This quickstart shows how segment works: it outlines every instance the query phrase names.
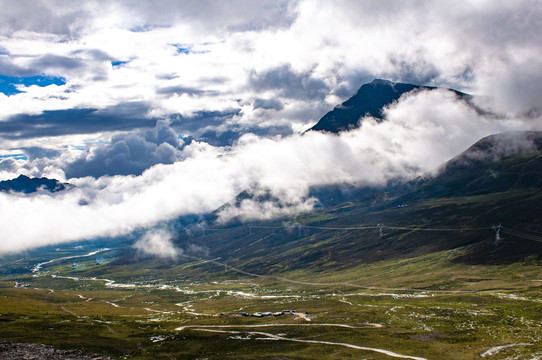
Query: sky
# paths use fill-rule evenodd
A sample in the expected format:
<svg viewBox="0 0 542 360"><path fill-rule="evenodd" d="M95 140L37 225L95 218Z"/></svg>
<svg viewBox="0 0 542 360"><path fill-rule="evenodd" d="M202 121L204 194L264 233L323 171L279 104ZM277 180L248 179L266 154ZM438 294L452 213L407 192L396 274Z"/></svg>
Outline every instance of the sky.
<svg viewBox="0 0 542 360"><path fill-rule="evenodd" d="M434 170L484 136L512 130L542 130L542 1L320 1L316 0L134 1L0 0L0 181L22 175L54 178L76 186L60 193L0 194L2 239L0 255L46 245L127 234L140 228L153 230L142 241L149 244L162 234L156 227L180 216L213 211L243 191L271 192L281 205L247 201L220 214L221 222L237 217L247 221L289 215L312 209L317 200L308 196L311 186L342 184L379 186L394 178L411 178ZM355 94L361 85L377 78L444 88L438 91L408 94L386 109L384 123L367 118L359 129L337 135L304 131L314 125L326 112ZM451 88L475 95L476 102L493 115L481 115L445 89Z"/></svg>

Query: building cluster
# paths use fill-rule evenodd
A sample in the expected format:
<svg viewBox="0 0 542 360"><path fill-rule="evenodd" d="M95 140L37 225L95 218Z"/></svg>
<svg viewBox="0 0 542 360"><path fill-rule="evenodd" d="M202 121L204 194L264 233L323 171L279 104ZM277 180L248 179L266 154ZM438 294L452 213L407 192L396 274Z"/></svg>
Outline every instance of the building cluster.
<svg viewBox="0 0 542 360"><path fill-rule="evenodd" d="M296 311L294 310L281 310L283 311L273 312L257 312L253 313L243 312L234 314L232 315L244 316L249 317L247 316L258 317L279 316L296 313Z"/></svg>

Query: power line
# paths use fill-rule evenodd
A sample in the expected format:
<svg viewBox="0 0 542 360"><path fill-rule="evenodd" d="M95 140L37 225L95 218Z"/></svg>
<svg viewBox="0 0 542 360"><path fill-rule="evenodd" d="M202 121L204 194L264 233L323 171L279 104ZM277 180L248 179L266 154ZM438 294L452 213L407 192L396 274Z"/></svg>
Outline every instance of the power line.
<svg viewBox="0 0 542 360"><path fill-rule="evenodd" d="M271 229L283 229L287 227L281 226L270 226L254 225L249 225L253 228Z"/></svg>
<svg viewBox="0 0 542 360"><path fill-rule="evenodd" d="M205 228L206 231L231 231L236 230L235 228Z"/></svg>
<svg viewBox="0 0 542 360"><path fill-rule="evenodd" d="M423 227L422 225L398 226L392 226L379 223L375 225L367 225L352 227L336 227L320 226L299 224L283 226L247 225L249 229L249 235L252 235L252 229L267 229L280 230L297 229L298 233L302 228L308 229L323 230L349 231L378 229L381 238L383 235L383 229L414 231L425 231L448 232L478 231L485 230L495 230L495 227L460 227L454 228L450 227L440 228ZM207 228L202 228L204 236L206 231L238 231L239 229L234 227L230 228ZM535 237L541 241L542 241L542 237L530 234L521 234L519 235ZM508 231L514 231L514 230L508 228Z"/></svg>
<svg viewBox="0 0 542 360"><path fill-rule="evenodd" d="M542 237L537 235L531 234L524 231L517 230L506 227L502 227L502 231L510 235L518 237L537 242L541 242L542 244Z"/></svg>
<svg viewBox="0 0 542 360"><path fill-rule="evenodd" d="M303 227L312 229L323 230L356 230L377 229L384 228L396 230L404 230L427 231L472 231L487 230L492 228L490 227L482 227L468 228L464 227L458 228L434 228L418 226L391 226L380 224L375 225L367 225L355 227L328 227L324 226L302 225ZM284 229L288 227L268 226L261 226L251 225L252 228L263 228L280 229Z"/></svg>
<svg viewBox="0 0 542 360"><path fill-rule="evenodd" d="M490 227L467 228L464 227L458 228L431 228L427 227L427 228L422 227L410 226L389 226L385 225L382 227L395 230L403 230L424 231L474 231L487 230L492 228Z"/></svg>
<svg viewBox="0 0 542 360"><path fill-rule="evenodd" d="M526 233L530 233L530 234L535 236L538 235L542 236L542 232L531 230L522 230L526 232ZM514 229L507 228L509 229L507 230L511 230L513 231ZM520 230L514 230L517 231L522 231Z"/></svg>
<svg viewBox="0 0 542 360"><path fill-rule="evenodd" d="M379 227L378 225L374 226L370 226L350 227L331 227L315 226L305 225L306 228L316 229L329 230L355 230L374 229L378 229Z"/></svg>
<svg viewBox="0 0 542 360"><path fill-rule="evenodd" d="M518 230L507 227L501 225L497 226L475 227L444 227L440 228L436 227L425 227L422 225L414 225L400 226L386 225L379 223L375 225L367 224L366 225L342 227L338 226L325 226L307 225L301 223L286 225L274 226L247 224L247 226L251 235L253 229L276 229L285 230L302 228L320 230L363 230L378 229L379 231L383 229L398 230L421 231L458 231L460 232L465 231L498 230L522 237L542 241L542 233L534 231L527 232L523 230ZM202 227L201 229L204 233L210 231L238 231L239 227L221 228Z"/></svg>

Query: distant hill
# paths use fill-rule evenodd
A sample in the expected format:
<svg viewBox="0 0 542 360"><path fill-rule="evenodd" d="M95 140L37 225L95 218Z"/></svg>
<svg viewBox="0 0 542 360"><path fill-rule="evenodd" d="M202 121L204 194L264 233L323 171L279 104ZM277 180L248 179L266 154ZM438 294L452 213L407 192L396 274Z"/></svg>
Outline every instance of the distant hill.
<svg viewBox="0 0 542 360"><path fill-rule="evenodd" d="M530 188L542 188L542 131L528 131L526 132L509 132L488 136L480 140L466 150L443 165L435 176L418 179L406 186L410 186L408 193L400 199L420 199L455 196L470 196Z"/></svg>
<svg viewBox="0 0 542 360"><path fill-rule="evenodd" d="M24 175L20 175L19 177L10 180L0 181L0 191L5 192L16 192L28 194L31 193L44 190L50 192L56 192L64 190L72 186L72 185L66 183L62 183L57 180L53 179L49 179L44 177L40 178L30 178Z"/></svg>
<svg viewBox="0 0 542 360"><path fill-rule="evenodd" d="M383 108L397 100L404 94L414 90L433 90L437 87L422 86L403 83L395 83L387 80L375 79L370 83L362 85L356 94L346 101L336 107L325 115L309 130L318 131L325 131L334 133L359 127L359 120L365 116L371 116L378 119L382 119ZM449 89L462 97L469 97L469 95Z"/></svg>

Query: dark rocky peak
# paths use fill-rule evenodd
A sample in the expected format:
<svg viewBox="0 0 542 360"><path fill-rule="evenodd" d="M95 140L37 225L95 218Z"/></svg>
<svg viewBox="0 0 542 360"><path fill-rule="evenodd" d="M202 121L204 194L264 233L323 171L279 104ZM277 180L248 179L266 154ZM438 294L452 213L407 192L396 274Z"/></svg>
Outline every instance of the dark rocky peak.
<svg viewBox="0 0 542 360"><path fill-rule="evenodd" d="M320 131L325 131L335 133L356 128L360 126L360 119L365 116L370 116L383 121L383 111L385 107L398 100L402 95L411 91L420 89L429 90L437 89L438 88L402 83L397 83L381 79L375 79L370 83L362 85L356 94L346 101L336 107L321 118L318 123L309 130ZM449 89L454 92L459 96L464 97L468 97L468 95L454 90Z"/></svg>
<svg viewBox="0 0 542 360"><path fill-rule="evenodd" d="M57 180L53 179L49 179L44 177L40 178L30 178L24 175L20 175L19 177L10 180L0 181L0 191L7 192L15 192L27 194L32 193L39 191L47 191L52 193L64 190L72 186L72 185L66 183L62 183Z"/></svg>

